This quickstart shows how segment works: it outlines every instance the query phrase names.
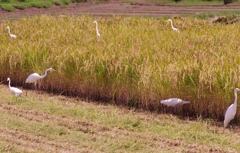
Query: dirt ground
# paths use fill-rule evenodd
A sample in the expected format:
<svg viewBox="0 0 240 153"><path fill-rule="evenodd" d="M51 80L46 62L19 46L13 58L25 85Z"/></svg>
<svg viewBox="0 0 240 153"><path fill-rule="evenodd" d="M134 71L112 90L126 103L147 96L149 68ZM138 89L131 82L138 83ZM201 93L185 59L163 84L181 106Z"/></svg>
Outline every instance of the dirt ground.
<svg viewBox="0 0 240 153"><path fill-rule="evenodd" d="M103 17L115 15L134 16L153 16L155 17L160 16L164 16L184 14L197 14L205 12L215 12L233 10L239 10L240 6L240 3L238 3L227 5L222 4L200 5L184 5L168 3L157 3L151 2L153 3L145 2L124 2L117 0L113 0L103 3L92 3L94 2L88 3L73 3L64 8L60 7L62 6L55 5L50 8L30 8L23 10L16 9L12 12L8 12L0 9L0 20L6 20L15 19L19 18L23 16L32 16L41 14L58 15L60 14L65 15L69 14L74 15L88 14L96 16Z"/></svg>

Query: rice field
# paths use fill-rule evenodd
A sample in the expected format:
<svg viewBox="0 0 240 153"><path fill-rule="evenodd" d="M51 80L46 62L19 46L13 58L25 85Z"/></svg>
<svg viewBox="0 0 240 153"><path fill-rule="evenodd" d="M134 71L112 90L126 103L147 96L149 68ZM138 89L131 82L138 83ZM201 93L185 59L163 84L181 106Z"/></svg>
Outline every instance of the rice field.
<svg viewBox="0 0 240 153"><path fill-rule="evenodd" d="M240 27L239 23L228 25L213 23L205 20L185 18L180 17L176 18L172 18L174 27L179 28L180 34L173 31L165 18L120 17L116 16L109 18L96 18L89 16L59 16L55 17L45 15L28 18L24 18L17 21L7 21L0 24L0 41L2 45L0 47L0 78L2 82L6 83L6 78L10 76L13 86L21 86L26 89L35 88L32 86L27 86L24 82L28 75L34 72L43 74L46 68L53 67L56 71L48 74L46 78L38 83L38 89L48 91L54 93L103 101L115 104L161 112L165 112L166 107L159 104L160 100L175 97L190 101L192 103L179 113L189 116L209 117L223 120L223 116L228 106L233 103L234 97L233 92L234 88L239 87L240 58L239 54ZM6 26L10 26L12 33L17 35L17 39L11 39L7 32ZM99 31L101 37L97 39L94 20L98 21ZM238 121L238 112L234 123Z"/></svg>

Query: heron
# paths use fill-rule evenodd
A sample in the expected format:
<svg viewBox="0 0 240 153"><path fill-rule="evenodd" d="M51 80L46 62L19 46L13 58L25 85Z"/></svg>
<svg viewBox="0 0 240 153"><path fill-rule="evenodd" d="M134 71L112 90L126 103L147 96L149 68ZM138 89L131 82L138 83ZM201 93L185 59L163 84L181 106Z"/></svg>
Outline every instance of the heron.
<svg viewBox="0 0 240 153"><path fill-rule="evenodd" d="M173 27L173 23L171 19L166 20L171 23L171 26L173 30L179 33L180 32L177 28Z"/></svg>
<svg viewBox="0 0 240 153"><path fill-rule="evenodd" d="M11 27L7 26L8 32L11 38L17 39L16 38L18 37L15 35L10 33L10 28Z"/></svg>
<svg viewBox="0 0 240 153"><path fill-rule="evenodd" d="M97 37L100 37L100 35L98 31L98 25L97 21L92 22L96 24L96 31Z"/></svg>
<svg viewBox="0 0 240 153"><path fill-rule="evenodd" d="M33 73L29 75L25 82L26 83L34 83L35 87L35 92L36 90L36 88L37 80L42 79L46 77L49 70L50 72L55 70L53 68L49 68L45 70L45 74L41 76L37 73Z"/></svg>
<svg viewBox="0 0 240 153"><path fill-rule="evenodd" d="M227 127L228 123L235 117L237 108L237 93L240 89L239 88L235 88L234 93L235 98L234 103L229 106L225 114L224 123L224 127Z"/></svg>
<svg viewBox="0 0 240 153"><path fill-rule="evenodd" d="M161 100L161 104L163 104L169 106L176 107L174 106L180 105L189 104L190 102L189 101L185 101L181 99L177 98L169 98L171 99Z"/></svg>
<svg viewBox="0 0 240 153"><path fill-rule="evenodd" d="M9 77L8 79L7 77L7 81L9 82L9 88L12 94L13 93L16 97L22 94L22 91L19 89L15 87L11 87L10 82L11 82Z"/></svg>

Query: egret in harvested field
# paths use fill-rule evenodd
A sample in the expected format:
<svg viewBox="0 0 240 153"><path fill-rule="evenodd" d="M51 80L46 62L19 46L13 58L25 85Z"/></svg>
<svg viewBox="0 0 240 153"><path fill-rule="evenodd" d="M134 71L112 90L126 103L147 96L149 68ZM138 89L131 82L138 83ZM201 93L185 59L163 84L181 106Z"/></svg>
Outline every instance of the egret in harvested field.
<svg viewBox="0 0 240 153"><path fill-rule="evenodd" d="M32 73L34 74L29 75L25 82L26 83L34 83L35 85L35 91L36 89L37 80L41 79L47 76L48 71L50 71L50 72L55 70L53 68L49 68L45 70L45 74L41 76L37 73Z"/></svg>
<svg viewBox="0 0 240 153"><path fill-rule="evenodd" d="M98 31L98 25L97 21L92 22L96 24L96 31L97 37L100 37L100 35Z"/></svg>
<svg viewBox="0 0 240 153"><path fill-rule="evenodd" d="M166 20L171 23L171 26L173 30L178 32L179 33L180 32L177 28L173 27L173 24L171 19Z"/></svg>
<svg viewBox="0 0 240 153"><path fill-rule="evenodd" d="M175 107L177 105L189 104L190 102L189 101L185 101L181 99L177 98L172 98L165 100L161 100L161 104L163 104L169 106Z"/></svg>
<svg viewBox="0 0 240 153"><path fill-rule="evenodd" d="M16 38L18 37L15 35L10 33L10 28L11 27L7 26L8 32L11 38L17 39Z"/></svg>
<svg viewBox="0 0 240 153"><path fill-rule="evenodd" d="M240 89L239 88L235 88L234 92L235 98L234 103L229 106L225 114L224 125L224 127L227 127L228 124L235 116L237 108L237 93Z"/></svg>
<svg viewBox="0 0 240 153"><path fill-rule="evenodd" d="M22 91L20 89L13 87L11 87L10 82L10 78L7 78L7 80L9 83L9 88L10 90L16 97L20 95L21 93L22 95Z"/></svg>

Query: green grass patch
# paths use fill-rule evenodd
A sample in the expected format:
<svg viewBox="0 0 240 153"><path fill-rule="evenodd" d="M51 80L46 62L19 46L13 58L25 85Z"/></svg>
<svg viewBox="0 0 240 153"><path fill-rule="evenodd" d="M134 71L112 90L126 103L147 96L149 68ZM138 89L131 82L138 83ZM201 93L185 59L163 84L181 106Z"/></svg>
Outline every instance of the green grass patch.
<svg viewBox="0 0 240 153"><path fill-rule="evenodd" d="M0 4L0 7L5 10L10 12L14 10L15 9L12 5L6 4Z"/></svg>
<svg viewBox="0 0 240 153"><path fill-rule="evenodd" d="M0 1L0 5L2 9L9 11L13 11L15 9L13 8L21 9L25 9L29 7L45 8L49 8L54 4L64 6L64 7L73 2L86 2L86 0L53 0L49 1L45 0L14 0L10 1L6 0L4 1Z"/></svg>
<svg viewBox="0 0 240 153"><path fill-rule="evenodd" d="M240 15L240 11L236 10L234 11L227 11L213 12L203 13L186 15L182 15L180 16L187 17L195 18L204 19L210 19L214 17L221 16L227 16L228 18L235 15Z"/></svg>

